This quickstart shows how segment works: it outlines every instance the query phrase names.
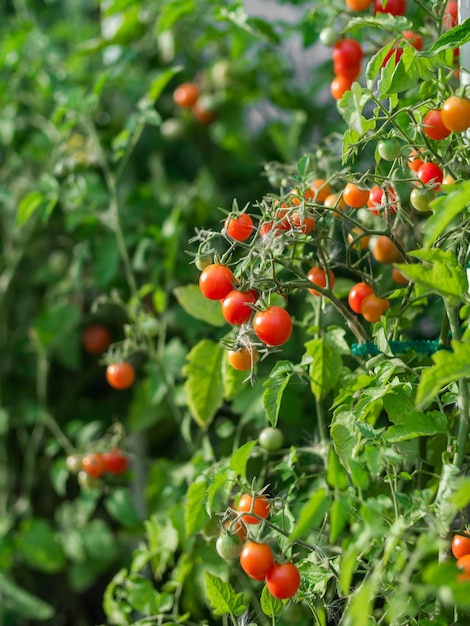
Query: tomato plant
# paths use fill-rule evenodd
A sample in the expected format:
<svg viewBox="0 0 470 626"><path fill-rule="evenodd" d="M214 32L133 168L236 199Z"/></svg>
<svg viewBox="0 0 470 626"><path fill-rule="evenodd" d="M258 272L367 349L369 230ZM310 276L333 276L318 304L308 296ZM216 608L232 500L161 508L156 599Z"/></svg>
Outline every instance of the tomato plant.
<svg viewBox="0 0 470 626"><path fill-rule="evenodd" d="M274 563L274 555L272 550L268 544L264 543L258 543L251 541L247 541L243 547L240 556L240 566L249 577L260 581L264 580L268 572Z"/></svg>
<svg viewBox="0 0 470 626"><path fill-rule="evenodd" d="M279 564L274 564L268 571L266 575L266 585L270 593L275 597L279 599L286 599L290 598L296 594L300 586L301 580L300 574L298 568L290 562Z"/></svg>

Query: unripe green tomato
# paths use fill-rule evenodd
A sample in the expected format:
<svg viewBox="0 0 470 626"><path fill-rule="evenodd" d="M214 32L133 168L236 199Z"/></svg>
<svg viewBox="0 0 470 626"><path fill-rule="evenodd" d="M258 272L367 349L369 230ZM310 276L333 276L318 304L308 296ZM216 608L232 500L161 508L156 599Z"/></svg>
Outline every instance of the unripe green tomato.
<svg viewBox="0 0 470 626"><path fill-rule="evenodd" d="M398 139L394 138L379 141L377 147L377 151L379 155L383 160L390 161L394 161L398 157L400 153L401 145Z"/></svg>
<svg viewBox="0 0 470 626"><path fill-rule="evenodd" d="M66 458L66 466L68 471L72 474L77 474L81 471L82 467L82 454L74 454L70 455Z"/></svg>
<svg viewBox="0 0 470 626"><path fill-rule="evenodd" d="M65 273L68 268L69 264L69 258L66 252L62 250L56 250L51 252L48 258L48 265L50 270L53 274L57 276L61 276Z"/></svg>
<svg viewBox="0 0 470 626"><path fill-rule="evenodd" d="M283 443L283 434L281 430L276 428L268 427L261 431L258 439L261 446L265 449L269 451L274 451L278 450L282 447Z"/></svg>
<svg viewBox="0 0 470 626"><path fill-rule="evenodd" d="M77 474L77 479L78 483L83 490L96 489L100 487L103 482L98 478L93 477L88 474L82 470Z"/></svg>
<svg viewBox="0 0 470 626"><path fill-rule="evenodd" d="M339 41L340 37L340 33L336 29L332 27L326 27L321 30L319 37L321 43L326 46L332 46Z"/></svg>
<svg viewBox="0 0 470 626"><path fill-rule="evenodd" d="M223 559L228 560L235 559L240 555L243 545L241 539L236 535L229 535L224 533L219 536L216 542L216 549L218 553Z"/></svg>
<svg viewBox="0 0 470 626"><path fill-rule="evenodd" d="M213 79L215 84L219 86L226 86L230 79L231 75L231 63L227 60L218 60L213 66L211 70L211 75Z"/></svg>
<svg viewBox="0 0 470 626"><path fill-rule="evenodd" d="M210 255L207 255L203 256L197 257L195 263L197 268L201 271L202 271L207 267L213 263L212 257Z"/></svg>
<svg viewBox="0 0 470 626"><path fill-rule="evenodd" d="M430 210L429 203L435 198L435 194L434 190L425 190L416 188L411 191L410 197L410 203L415 210L419 212L429 212Z"/></svg>
<svg viewBox="0 0 470 626"><path fill-rule="evenodd" d="M170 141L174 141L181 138L185 132L185 124L181 119L177 118L169 118L163 121L160 126L160 132L162 136L166 139Z"/></svg>

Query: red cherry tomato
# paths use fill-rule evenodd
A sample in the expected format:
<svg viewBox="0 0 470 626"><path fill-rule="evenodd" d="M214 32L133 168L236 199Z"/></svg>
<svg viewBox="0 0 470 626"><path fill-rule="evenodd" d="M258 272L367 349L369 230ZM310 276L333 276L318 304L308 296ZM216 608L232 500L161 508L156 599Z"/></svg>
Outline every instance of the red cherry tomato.
<svg viewBox="0 0 470 626"><path fill-rule="evenodd" d="M451 131L446 127L443 121L442 116L441 110L431 110L426 113L423 119L423 129L425 134L430 138L434 140L441 140L449 136Z"/></svg>
<svg viewBox="0 0 470 626"><path fill-rule="evenodd" d="M244 292L233 290L232 289L222 301L221 308L223 316L227 322L233 325L241 325L248 322L254 310L248 305L256 302L257 296L254 291Z"/></svg>
<svg viewBox="0 0 470 626"><path fill-rule="evenodd" d="M300 587L301 579L299 571L293 563L289 562L288 563L278 564L274 564L269 570L266 576L266 585L270 593L276 598L284 600L293 597Z"/></svg>
<svg viewBox="0 0 470 626"><path fill-rule="evenodd" d="M375 0L375 13L388 13L395 16L400 16L405 14L406 10L406 0L387 0L384 4L382 0Z"/></svg>
<svg viewBox="0 0 470 626"><path fill-rule="evenodd" d="M454 27L458 24L458 4L457 0L450 0L447 4L444 11L443 20L443 24L444 30L448 30Z"/></svg>
<svg viewBox="0 0 470 626"><path fill-rule="evenodd" d="M432 186L438 187L443 181L443 174L442 170L439 165L431 162L424 162L417 171L418 178L420 179L423 184L434 185Z"/></svg>
<svg viewBox="0 0 470 626"><path fill-rule="evenodd" d="M333 48L333 63L356 66L361 63L363 56L363 51L359 42L353 39L346 38L336 43Z"/></svg>
<svg viewBox="0 0 470 626"><path fill-rule="evenodd" d="M247 575L256 580L264 580L269 570L274 563L274 556L272 550L268 544L249 541L244 545L240 555L240 565Z"/></svg>
<svg viewBox="0 0 470 626"><path fill-rule="evenodd" d="M451 549L453 554L456 559L459 559L464 556L470 554L470 535L466 534L455 534L452 540Z"/></svg>
<svg viewBox="0 0 470 626"><path fill-rule="evenodd" d="M123 473L127 470L128 466L128 458L120 449L116 448L108 452L103 453L102 457L105 463L106 471L114 475L118 475Z"/></svg>
<svg viewBox="0 0 470 626"><path fill-rule="evenodd" d="M226 297L230 291L232 291L235 281L233 273L227 266L215 263L208 266L203 270L200 276L199 281L200 290L206 298L213 300L220 300Z"/></svg>
<svg viewBox="0 0 470 626"><path fill-rule="evenodd" d="M98 478L105 473L106 469L106 465L102 454L96 453L91 453L83 456L81 464L83 469L87 475L94 478Z"/></svg>
<svg viewBox="0 0 470 626"><path fill-rule="evenodd" d="M244 241L250 237L254 228L252 218L247 213L243 213L238 216L227 219L225 224L227 235L237 241Z"/></svg>
<svg viewBox="0 0 470 626"><path fill-rule="evenodd" d="M265 519L269 516L270 504L269 499L263 495L255 497L249 494L243 494L240 499L236 510L243 515L243 521L246 523L255 524L259 524L260 520L253 515L248 514L252 513L261 518Z"/></svg>
<svg viewBox="0 0 470 626"><path fill-rule="evenodd" d="M369 295L373 294L374 292L372 288L364 282L360 282L353 286L350 291L348 295L348 303L351 309L356 313L360 314L363 300Z"/></svg>
<svg viewBox="0 0 470 626"><path fill-rule="evenodd" d="M131 387L135 380L135 371L133 366L127 362L122 362L118 363L109 364L106 370L106 378L111 387L122 390Z"/></svg>
<svg viewBox="0 0 470 626"><path fill-rule="evenodd" d="M330 92L332 96L335 100L340 100L346 92L350 90L353 82L353 80L342 76L336 76L332 81L330 85Z"/></svg>
<svg viewBox="0 0 470 626"><path fill-rule="evenodd" d="M104 325L98 324L87 327L84 331L82 337L83 346L88 353L93 354L100 354L106 351L111 342L111 336L109 330Z"/></svg>
<svg viewBox="0 0 470 626"><path fill-rule="evenodd" d="M403 31L403 36L407 41L410 44L417 50L420 51L424 48L424 41L421 35L409 30Z"/></svg>
<svg viewBox="0 0 470 626"><path fill-rule="evenodd" d="M291 335L293 326L290 314L284 309L278 306L274 305L265 310L257 312L253 319L253 329L257 337L265 344L269 346L278 346L287 342Z"/></svg>
<svg viewBox="0 0 470 626"><path fill-rule="evenodd" d="M176 105L182 108L192 108L198 100L200 92L198 87L196 84L187 82L189 83L183 83L177 87L173 93L173 98Z"/></svg>
<svg viewBox="0 0 470 626"><path fill-rule="evenodd" d="M333 289L335 282L335 277L332 271L328 270L329 277L329 281L327 279L327 274L321 267L316 266L311 268L307 274L307 278L316 285L323 288L326 288L328 283L329 282L330 289ZM322 294L316 290L312 289L307 289L311 294L317 296L321 296Z"/></svg>

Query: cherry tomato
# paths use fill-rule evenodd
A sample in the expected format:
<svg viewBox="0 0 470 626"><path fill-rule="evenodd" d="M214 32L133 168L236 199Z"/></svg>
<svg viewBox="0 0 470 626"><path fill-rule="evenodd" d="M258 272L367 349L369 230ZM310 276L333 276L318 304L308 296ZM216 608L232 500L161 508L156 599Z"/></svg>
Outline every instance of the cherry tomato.
<svg viewBox="0 0 470 626"><path fill-rule="evenodd" d="M348 296L348 303L351 309L356 313L361 314L361 309L362 303L365 297L374 293L373 289L370 286L363 282L359 282L350 289Z"/></svg>
<svg viewBox="0 0 470 626"><path fill-rule="evenodd" d="M98 324L87 327L84 331L82 337L82 342L86 351L91 354L100 354L107 350L111 342L111 336L109 330L104 325Z"/></svg>
<svg viewBox="0 0 470 626"><path fill-rule="evenodd" d="M255 303L257 299L257 295L254 290L243 292L232 289L222 301L221 308L224 319L229 323L233 325L241 325L248 322L254 310L248 305Z"/></svg>
<svg viewBox="0 0 470 626"><path fill-rule="evenodd" d="M77 481L80 486L83 490L95 489L101 486L102 482L99 478L94 478L96 477L91 476L82 470L78 473L77 477Z"/></svg>
<svg viewBox="0 0 470 626"><path fill-rule="evenodd" d="M375 0L375 13L388 13L395 16L400 16L405 14L406 10L406 0L388 0L384 3L383 0Z"/></svg>
<svg viewBox="0 0 470 626"><path fill-rule="evenodd" d="M372 2L372 0L346 0L346 4L348 8L354 11L363 11L367 9L371 6Z"/></svg>
<svg viewBox="0 0 470 626"><path fill-rule="evenodd" d="M199 89L197 85L193 83L187 82L188 83L183 83L177 87L173 93L173 100L179 107L184 108L192 108L198 100L200 93Z"/></svg>
<svg viewBox="0 0 470 626"><path fill-rule="evenodd" d="M68 471L72 474L78 474L82 467L82 454L75 454L67 456L66 461L66 466Z"/></svg>
<svg viewBox="0 0 470 626"><path fill-rule="evenodd" d="M424 162L417 171L418 177L424 185L428 184L438 188L443 181L443 173L441 168L437 164L430 162Z"/></svg>
<svg viewBox="0 0 470 626"><path fill-rule="evenodd" d="M470 126L470 100L461 97L451 96L443 103L441 111L442 121L447 129L453 132L465 132Z"/></svg>
<svg viewBox="0 0 470 626"><path fill-rule="evenodd" d="M451 547L452 553L457 560L464 556L470 554L470 535L466 533L464 534L455 534L452 540Z"/></svg>
<svg viewBox="0 0 470 626"><path fill-rule="evenodd" d="M247 575L256 580L260 581L264 580L269 570L274 563L274 555L269 545L264 543L259 543L248 541L243 547L240 556L240 565Z"/></svg>
<svg viewBox="0 0 470 626"><path fill-rule="evenodd" d="M331 187L329 183L323 178L319 178L312 181L309 187L305 192L304 197L307 199L312 199L318 203L323 203L326 198L332 192Z"/></svg>
<svg viewBox="0 0 470 626"><path fill-rule="evenodd" d="M258 440L261 447L269 451L274 451L278 450L282 447L284 438L281 429L271 427L267 427L263 429L259 435Z"/></svg>
<svg viewBox="0 0 470 626"><path fill-rule="evenodd" d="M248 530L246 525L242 519L234 520L229 519L223 524L226 530L226 534L233 535L237 536L242 543L246 541L248 534Z"/></svg>
<svg viewBox="0 0 470 626"><path fill-rule="evenodd" d="M410 282L409 281L396 267L392 268L392 278L396 284L400 285L406 285Z"/></svg>
<svg viewBox="0 0 470 626"><path fill-rule="evenodd" d="M361 72L361 63L355 64L353 65L349 63L339 62L334 62L333 69L335 76L339 77L353 81L358 78Z"/></svg>
<svg viewBox="0 0 470 626"><path fill-rule="evenodd" d="M366 296L362 302L361 309L361 313L365 320L372 323L379 321L383 313L390 307L390 301L386 298L381 298L373 294L370 295Z"/></svg>
<svg viewBox="0 0 470 626"><path fill-rule="evenodd" d="M462 581L470 581L470 554L466 554L458 559L456 563L457 568L463 572L457 576L457 580Z"/></svg>
<svg viewBox="0 0 470 626"><path fill-rule="evenodd" d="M397 209L396 197L395 190L390 186L384 189L376 185L370 190L367 205L373 214L378 215L383 209L388 208L389 212L392 214L396 213Z"/></svg>
<svg viewBox="0 0 470 626"><path fill-rule="evenodd" d="M417 50L420 51L424 48L424 41L421 35L409 30L403 31L403 36L407 41L411 45Z"/></svg>
<svg viewBox="0 0 470 626"><path fill-rule="evenodd" d="M198 256L195 261L195 264L197 268L201 271L202 271L207 267L212 264L212 259L211 255L204 255L202 256Z"/></svg>
<svg viewBox="0 0 470 626"><path fill-rule="evenodd" d="M254 228L252 218L247 213L243 213L238 216L227 219L225 225L226 231L228 236L237 241L244 241L251 236Z"/></svg>
<svg viewBox="0 0 470 626"><path fill-rule="evenodd" d="M269 346L278 346L287 342L292 333L293 326L290 314L284 309L278 306L274 305L265 310L257 312L253 319L253 329L257 337L265 344Z"/></svg>
<svg viewBox="0 0 470 626"><path fill-rule="evenodd" d="M345 38L335 44L333 50L333 63L347 64L355 66L361 62L363 57L363 51L359 42L353 39Z"/></svg>
<svg viewBox="0 0 470 626"><path fill-rule="evenodd" d="M447 4L444 11L443 20L443 24L444 30L448 30L454 27L458 24L458 4L457 0L450 0Z"/></svg>
<svg viewBox="0 0 470 626"><path fill-rule="evenodd" d="M315 219L308 214L304 214L304 215L296 211L291 214L289 219L293 228L297 231L303 234L308 234L314 230L316 223Z"/></svg>
<svg viewBox="0 0 470 626"><path fill-rule="evenodd" d="M398 139L394 138L379 141L377 147L377 151L379 155L383 160L390 161L394 161L398 157L400 153L401 145Z"/></svg>
<svg viewBox="0 0 470 626"><path fill-rule="evenodd" d="M103 453L102 457L105 463L106 471L114 475L119 475L123 473L127 470L128 466L128 459L126 455L118 448Z"/></svg>
<svg viewBox="0 0 470 626"><path fill-rule="evenodd" d="M339 215L338 211L344 212L348 208L342 196L342 194L338 193L332 193L325 198L324 202L324 206L328 208L334 208L338 210L333 213L333 216L336 217Z"/></svg>
<svg viewBox="0 0 470 626"><path fill-rule="evenodd" d="M331 27L325 27L320 31L319 38L320 42L324 45L330 47L337 43L340 38L340 34L335 28Z"/></svg>
<svg viewBox="0 0 470 626"><path fill-rule="evenodd" d="M358 187L355 183L350 182L346 184L346 185L343 191L343 198L347 205L353 208L360 208L365 206L369 198L369 190Z"/></svg>
<svg viewBox="0 0 470 626"><path fill-rule="evenodd" d="M299 571L293 563L289 562L288 563L278 564L274 564L267 573L265 581L269 592L276 598L284 600L293 597L300 587L301 579Z"/></svg>
<svg viewBox="0 0 470 626"><path fill-rule="evenodd" d="M445 138L449 135L451 131L444 125L442 118L441 110L429 110L426 114L423 119L423 129L425 134L430 138L434 140L441 140Z"/></svg>
<svg viewBox="0 0 470 626"><path fill-rule="evenodd" d="M414 209L420 212L428 212L431 210L429 204L435 197L436 195L433 189L422 189L416 188L411 191L410 198L410 203Z"/></svg>
<svg viewBox="0 0 470 626"><path fill-rule="evenodd" d="M347 240L349 245L354 245L358 253L360 253L366 250L368 246L370 240L370 236L365 234L361 228L357 227L353 227L350 233L348 233Z"/></svg>
<svg viewBox="0 0 470 626"><path fill-rule="evenodd" d="M214 263L205 268L200 275L199 282L200 290L206 298L213 300L220 300L226 297L230 291L232 291L235 281L233 273L228 267L217 263Z"/></svg>
<svg viewBox="0 0 470 626"><path fill-rule="evenodd" d="M251 370L254 365L257 361L258 355L256 348L253 346L249 347L243 347L237 350L228 350L228 361L231 366L235 369L241 371L246 371Z"/></svg>
<svg viewBox="0 0 470 626"><path fill-rule="evenodd" d="M408 167L413 171L417 172L420 167L424 164L424 161L418 156L420 152L416 150L412 150L408 158Z"/></svg>
<svg viewBox="0 0 470 626"><path fill-rule="evenodd" d="M122 362L118 363L113 363L107 366L106 373L106 378L111 387L122 390L131 387L135 380L135 371L133 366L127 362Z"/></svg>
<svg viewBox="0 0 470 626"><path fill-rule="evenodd" d="M219 555L226 560L231 560L237 558L240 554L242 550L243 544L239 537L235 535L221 534L218 538L216 542L216 550Z"/></svg>
<svg viewBox="0 0 470 626"><path fill-rule="evenodd" d="M333 272L330 270L328 270L329 279L328 281L326 272L321 268L317 266L311 268L307 274L307 278L313 283L319 287L326 288L329 282L330 289L333 289L335 282L335 278ZM313 289L307 289L311 294L317 296L321 296L321 293Z"/></svg>
<svg viewBox="0 0 470 626"><path fill-rule="evenodd" d="M335 100L340 100L346 92L350 90L353 82L352 80L342 76L336 76L332 81L330 85L330 92L332 96Z"/></svg>
<svg viewBox="0 0 470 626"><path fill-rule="evenodd" d="M82 459L82 468L87 475L94 478L98 478L103 475L106 471L106 465L102 454L96 453L91 453L83 456Z"/></svg>
<svg viewBox="0 0 470 626"><path fill-rule="evenodd" d="M375 243L371 251L373 256L375 260L381 263L393 263L401 259L401 255L397 247L389 237L385 235L381 235L376 238Z"/></svg>
<svg viewBox="0 0 470 626"><path fill-rule="evenodd" d="M201 97L192 107L191 109L194 119L201 124L207 125L212 123L216 119L217 115L216 111L212 107L212 103L210 103L208 98L204 98L204 102Z"/></svg>
<svg viewBox="0 0 470 626"><path fill-rule="evenodd" d="M250 513L254 514L261 518L265 519L269 516L270 504L269 500L266 496L262 495L254 497L249 494L243 494L238 502L237 509L238 513L243 514L243 522L251 524L259 524L260 520Z"/></svg>

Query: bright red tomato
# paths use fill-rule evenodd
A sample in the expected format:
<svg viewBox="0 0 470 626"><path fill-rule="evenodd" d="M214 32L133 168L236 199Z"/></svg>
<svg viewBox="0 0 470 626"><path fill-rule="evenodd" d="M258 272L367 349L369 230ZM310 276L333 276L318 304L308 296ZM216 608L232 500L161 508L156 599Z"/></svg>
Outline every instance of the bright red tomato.
<svg viewBox="0 0 470 626"><path fill-rule="evenodd" d="M265 519L269 516L270 504L269 500L266 496L262 495L255 497L249 494L243 494L240 499L237 508L237 512L244 514L242 519L246 523L255 524L259 524L260 520L255 515L261 518Z"/></svg>
<svg viewBox="0 0 470 626"><path fill-rule="evenodd" d="M426 113L423 119L423 129L425 134L430 138L434 140L441 140L449 136L451 131L446 127L442 119L442 115L441 110L431 110Z"/></svg>
<svg viewBox="0 0 470 626"><path fill-rule="evenodd" d="M182 108L190 108L194 106L198 99L200 94L199 88L196 84L187 82L189 83L183 83L177 87L173 93L173 98L176 105Z"/></svg>
<svg viewBox="0 0 470 626"><path fill-rule="evenodd" d="M227 219L225 225L226 231L228 236L237 241L244 241L250 237L254 228L252 218L247 213L243 213L238 216Z"/></svg>
<svg viewBox="0 0 470 626"><path fill-rule="evenodd" d="M88 353L93 354L100 354L107 350L108 347L111 342L111 336L109 330L104 325L98 324L87 327L84 331L82 337L83 346Z"/></svg>
<svg viewBox="0 0 470 626"><path fill-rule="evenodd" d="M363 56L363 51L359 42L353 39L346 38L336 43L333 49L333 62L337 64L356 66L361 63Z"/></svg>
<svg viewBox="0 0 470 626"><path fill-rule="evenodd" d="M417 175L423 184L428 184L437 187L443 182L443 174L442 170L439 165L431 162L424 162L417 171Z"/></svg>
<svg viewBox="0 0 470 626"><path fill-rule="evenodd" d="M361 309L362 303L365 297L374 293L373 289L370 286L363 282L360 282L352 287L348 295L348 303L351 309L356 313L361 314Z"/></svg>
<svg viewBox="0 0 470 626"><path fill-rule="evenodd" d="M118 448L109 451L102 454L106 469L110 474L117 475L124 473L128 467L128 459L126 455Z"/></svg>
<svg viewBox="0 0 470 626"><path fill-rule="evenodd" d="M106 465L102 454L96 453L91 453L83 456L81 464L83 469L87 475L94 478L98 478L103 475L106 471Z"/></svg>
<svg viewBox="0 0 470 626"><path fill-rule="evenodd" d="M356 79L360 75L361 71L361 63L353 64L341 62L334 62L333 69L334 73L337 77L341 77L352 81Z"/></svg>
<svg viewBox="0 0 470 626"><path fill-rule="evenodd" d="M375 13L388 13L395 16L400 16L405 14L406 10L406 0L386 0L384 3L383 0L375 0Z"/></svg>
<svg viewBox="0 0 470 626"><path fill-rule="evenodd" d="M106 378L111 387L122 390L131 387L135 380L135 371L133 366L127 362L122 362L118 363L113 363L107 366L106 373Z"/></svg>
<svg viewBox="0 0 470 626"><path fill-rule="evenodd" d="M458 24L458 4L457 0L450 0L447 4L445 10L444 9L443 24L444 30L448 30L454 27Z"/></svg>
<svg viewBox="0 0 470 626"><path fill-rule="evenodd" d="M200 289L204 296L212 300L220 300L226 297L227 295L233 288L235 281L233 273L228 267L217 263L210 265L203 270L200 276L199 281Z"/></svg>
<svg viewBox="0 0 470 626"><path fill-rule="evenodd" d="M464 556L470 554L470 534L455 534L452 540L451 549L453 554L456 559L459 559Z"/></svg>
<svg viewBox="0 0 470 626"><path fill-rule="evenodd" d="M284 309L278 306L274 305L267 309L256 313L253 320L253 329L257 337L265 344L269 346L278 346L287 342L292 333L293 326L290 314Z"/></svg>
<svg viewBox="0 0 470 626"><path fill-rule="evenodd" d="M329 281L329 288L333 289L335 282L335 277L332 271L328 269L329 278L328 282L326 271L321 268L316 266L311 268L307 274L307 278L316 285L322 288L326 288ZM312 289L307 289L311 294L317 296L321 296L322 294L316 290Z"/></svg>
<svg viewBox="0 0 470 626"><path fill-rule="evenodd" d="M227 322L233 325L241 325L249 321L254 309L247 305L255 303L257 299L257 295L255 291L243 292L232 289L222 301L221 308L223 316Z"/></svg>
<svg viewBox="0 0 470 626"><path fill-rule="evenodd" d="M264 580L269 570L274 565L274 555L269 545L264 543L259 543L248 541L244 545L240 555L240 565L247 575L256 580Z"/></svg>
<svg viewBox="0 0 470 626"><path fill-rule="evenodd" d="M424 41L421 35L409 30L403 31L403 36L407 41L410 44L417 50L420 51L424 48Z"/></svg>
<svg viewBox="0 0 470 626"><path fill-rule="evenodd" d="M375 185L370 191L367 205L371 211L376 215L383 211L384 208L388 208L391 214L396 213L397 209L395 190L390 186L385 190L377 185Z"/></svg>
<svg viewBox="0 0 470 626"><path fill-rule="evenodd" d="M290 598L297 592L300 586L301 580L300 574L298 569L293 563L289 562L288 563L278 564L274 564L269 570L266 576L266 585L270 593L275 597L282 600Z"/></svg>

